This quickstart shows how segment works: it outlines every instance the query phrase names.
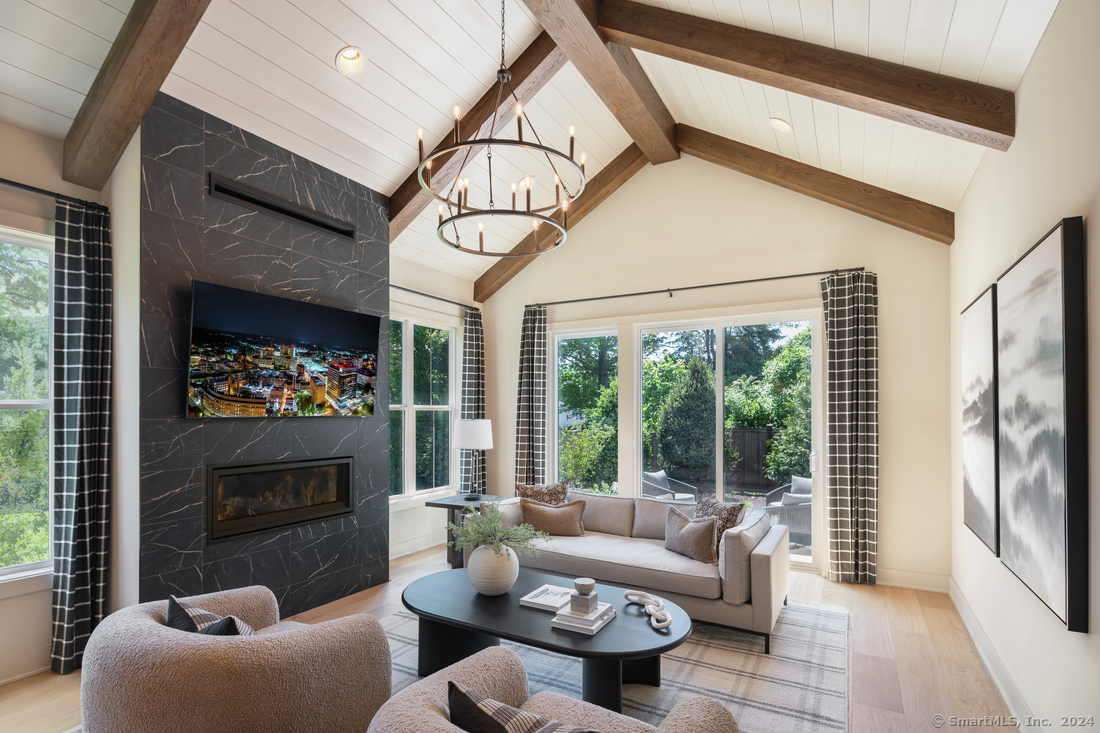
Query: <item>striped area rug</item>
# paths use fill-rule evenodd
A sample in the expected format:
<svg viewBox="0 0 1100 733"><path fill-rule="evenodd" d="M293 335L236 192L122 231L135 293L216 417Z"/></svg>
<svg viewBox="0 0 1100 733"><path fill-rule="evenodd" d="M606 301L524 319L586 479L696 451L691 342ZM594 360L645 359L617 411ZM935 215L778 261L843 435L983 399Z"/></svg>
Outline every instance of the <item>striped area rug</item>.
<svg viewBox="0 0 1100 733"><path fill-rule="evenodd" d="M624 713L657 726L681 698L700 694L720 701L732 711L743 733L821 733L847 730L847 612L841 607L791 604L782 610L771 640L772 655L763 655L761 637L732 630L698 623L686 643L662 657L662 687L639 685L624 686ZM546 690L577 698L581 697L581 660L509 642L503 642L524 658L532 694ZM417 680L417 618L404 609L381 619L392 649L394 693Z"/></svg>

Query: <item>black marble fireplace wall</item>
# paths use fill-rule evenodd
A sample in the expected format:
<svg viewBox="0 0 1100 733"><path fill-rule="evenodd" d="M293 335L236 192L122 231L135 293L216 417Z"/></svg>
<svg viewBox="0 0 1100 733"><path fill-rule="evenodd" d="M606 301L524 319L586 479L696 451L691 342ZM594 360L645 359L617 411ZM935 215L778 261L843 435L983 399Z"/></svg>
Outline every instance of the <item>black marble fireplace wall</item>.
<svg viewBox="0 0 1100 733"><path fill-rule="evenodd" d="M273 590L286 617L388 580L388 198L376 192L174 98L160 94L141 126L142 180L141 253L141 499L140 600L146 601L261 584ZM192 279L196 279L382 316L375 415L368 418L185 419ZM343 456L355 455L355 511L351 515L210 543L206 537L204 465ZM354 243L208 196L210 171L357 225Z"/></svg>

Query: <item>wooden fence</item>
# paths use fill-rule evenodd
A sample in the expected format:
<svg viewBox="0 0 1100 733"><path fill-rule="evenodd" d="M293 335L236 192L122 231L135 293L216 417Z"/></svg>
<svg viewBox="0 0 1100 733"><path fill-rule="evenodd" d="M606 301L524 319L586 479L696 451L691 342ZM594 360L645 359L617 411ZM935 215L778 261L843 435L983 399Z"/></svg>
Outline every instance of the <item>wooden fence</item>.
<svg viewBox="0 0 1100 733"><path fill-rule="evenodd" d="M777 487L776 483L765 476L765 459L768 449L768 441L774 437L774 428L770 426L765 428L753 429L729 429L725 431L725 452L726 458L725 491L765 492ZM734 453L738 454L736 460L730 460Z"/></svg>

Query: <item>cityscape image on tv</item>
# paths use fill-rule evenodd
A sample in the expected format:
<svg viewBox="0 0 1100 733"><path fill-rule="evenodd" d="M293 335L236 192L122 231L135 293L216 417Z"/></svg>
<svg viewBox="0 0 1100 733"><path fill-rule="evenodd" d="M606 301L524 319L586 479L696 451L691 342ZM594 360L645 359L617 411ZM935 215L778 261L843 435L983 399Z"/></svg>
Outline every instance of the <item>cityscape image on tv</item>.
<svg viewBox="0 0 1100 733"><path fill-rule="evenodd" d="M374 414L378 317L205 283L195 282L188 387L188 417L252 417L369 416Z"/></svg>

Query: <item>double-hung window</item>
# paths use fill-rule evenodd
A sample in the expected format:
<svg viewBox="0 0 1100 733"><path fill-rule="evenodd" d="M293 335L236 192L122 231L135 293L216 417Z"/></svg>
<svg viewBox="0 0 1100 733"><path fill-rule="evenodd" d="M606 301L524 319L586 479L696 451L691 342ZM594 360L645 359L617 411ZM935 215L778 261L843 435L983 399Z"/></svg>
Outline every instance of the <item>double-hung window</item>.
<svg viewBox="0 0 1100 733"><path fill-rule="evenodd" d="M53 240L49 237L0 227L0 575L48 567L50 558L50 502L51 488L50 433L52 408L50 382L52 275Z"/></svg>
<svg viewBox="0 0 1100 733"><path fill-rule="evenodd" d="M390 496L397 497L426 491L448 489L456 485L457 464L451 438L451 423L456 413L457 397L455 346L456 328L393 317L390 322Z"/></svg>

